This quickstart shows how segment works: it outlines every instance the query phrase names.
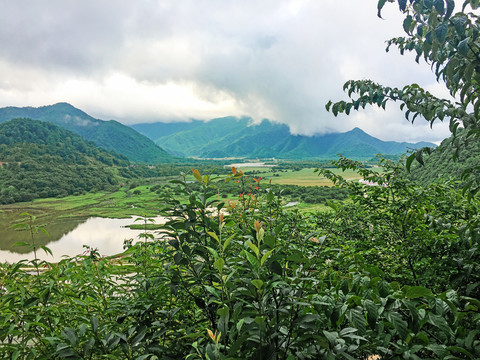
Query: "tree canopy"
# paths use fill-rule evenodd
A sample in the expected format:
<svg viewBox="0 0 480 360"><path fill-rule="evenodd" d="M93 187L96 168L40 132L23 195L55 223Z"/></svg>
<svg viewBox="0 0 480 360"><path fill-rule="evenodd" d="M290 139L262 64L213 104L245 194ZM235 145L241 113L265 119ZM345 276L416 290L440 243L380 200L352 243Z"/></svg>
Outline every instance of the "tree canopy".
<svg viewBox="0 0 480 360"><path fill-rule="evenodd" d="M426 61L430 66L438 81L442 81L452 96L459 101L438 98L416 84L409 84L400 89L382 85L370 80L350 80L345 83L344 88L351 100L333 103L330 101L325 107L336 116L339 112L348 114L353 110L359 110L369 104L384 108L389 101L399 102L407 120L414 122L417 117L422 117L432 125L436 121L449 121L450 130L455 137L459 128L465 128L466 132L465 140L472 136L480 136L480 101L479 97L480 65L480 19L476 11L480 5L480 1L474 0L464 1L461 11L456 12L455 0L388 0L392 3L397 3L404 16L403 27L406 35L388 40L387 52L393 46L397 47L401 54L414 51L417 62ZM422 164L422 150L411 155L407 161L408 169L415 158ZM378 0L378 16L380 16L387 0ZM465 141L457 141L458 148L461 148Z"/></svg>

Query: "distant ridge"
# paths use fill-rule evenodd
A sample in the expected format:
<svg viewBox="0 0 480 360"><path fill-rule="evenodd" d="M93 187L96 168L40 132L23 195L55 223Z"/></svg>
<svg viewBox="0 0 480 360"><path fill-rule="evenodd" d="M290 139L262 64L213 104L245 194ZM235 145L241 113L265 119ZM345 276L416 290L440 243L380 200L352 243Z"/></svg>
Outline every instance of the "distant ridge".
<svg viewBox="0 0 480 360"><path fill-rule="evenodd" d="M130 160L136 162L154 163L157 162L173 162L173 157L157 145L150 139L131 128L113 120L105 121L94 118L82 111L67 103L57 103L57 104L39 107L10 107L0 108L0 123L16 118L27 118L54 123L56 125L71 131L79 135L88 140L92 141L99 146L126 156Z"/></svg>
<svg viewBox="0 0 480 360"><path fill-rule="evenodd" d="M303 159L310 158L329 159L334 158L339 154L355 159L370 158L380 153L387 155L401 154L410 149L436 145L426 142L412 143L388 141L383 141L369 135L359 128L355 128L347 132L310 136L292 135L286 125L278 124L265 120L259 124L253 125L250 118L225 117L211 120L207 122L199 121L171 124L165 123L143 124L132 125L133 128L149 137L172 154L179 156L206 158L241 157L252 158L262 158L273 157L291 159Z"/></svg>

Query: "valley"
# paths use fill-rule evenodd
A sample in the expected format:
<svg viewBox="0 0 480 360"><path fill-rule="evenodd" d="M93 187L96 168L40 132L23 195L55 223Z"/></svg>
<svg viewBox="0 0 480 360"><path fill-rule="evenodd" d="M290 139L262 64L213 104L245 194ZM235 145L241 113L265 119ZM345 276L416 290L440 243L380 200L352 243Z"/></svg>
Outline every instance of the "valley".
<svg viewBox="0 0 480 360"><path fill-rule="evenodd" d="M2 6L0 68L0 156L0 359L253 360L363 360L480 359L480 0L378 0L368 4L360 1L184 2L166 0L159 2L4 2Z"/></svg>
<svg viewBox="0 0 480 360"><path fill-rule="evenodd" d="M109 255L114 255L107 249L101 248L105 241L103 232L97 230L109 225L115 227L132 225L139 230L130 232L126 229L114 228L108 231L118 236L116 249L121 252L119 245L126 237L136 238L144 226L132 220L144 216L157 218L165 206L165 197L171 194L183 203L188 200L180 194L176 185L170 182L181 178L170 176L146 179L137 179L113 192L92 192L81 195L72 195L60 198L48 198L0 206L0 227L5 229L0 249L22 254L26 251L26 247L16 247L12 245L19 241L25 241L28 234L11 229L12 225L21 221L21 214L25 212L35 215L37 220L48 233L37 235L39 245L46 246L63 238L63 243L55 246L56 251L69 250L64 253L55 253L53 258L45 255L41 258L51 261L65 255L76 256L68 246L68 239L76 235L70 235L80 225L89 219L97 219L97 226L104 224L96 230L91 228L92 235L88 236L90 240L86 245L98 248ZM282 202L284 206L290 203L289 210L300 209L304 211L329 211L325 201L346 196L333 187L330 180L315 173L313 168L306 168L298 170L277 170L273 167L252 167L245 163L245 167L239 166L237 170L242 171L251 179L256 178L263 184L280 188L280 186L291 185L285 189L285 196ZM219 185L222 190L222 200L235 202L240 192L236 187L228 187L219 180ZM344 175L353 182L359 180L359 175L352 172L343 172L337 169L336 173ZM18 257L3 252L1 261L15 261ZM185 179L190 182L194 181L194 175L187 175ZM125 219L119 223L113 223L108 219ZM98 242L93 241L96 235Z"/></svg>

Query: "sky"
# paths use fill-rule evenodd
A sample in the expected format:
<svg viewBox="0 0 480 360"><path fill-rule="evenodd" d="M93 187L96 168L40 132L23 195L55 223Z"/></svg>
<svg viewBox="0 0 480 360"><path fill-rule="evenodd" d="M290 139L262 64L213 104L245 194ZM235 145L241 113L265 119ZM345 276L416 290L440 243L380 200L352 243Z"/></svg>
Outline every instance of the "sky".
<svg viewBox="0 0 480 360"><path fill-rule="evenodd" d="M377 17L377 0L84 0L11 1L0 0L0 106L42 106L65 101L94 117L105 120L115 119L125 124L203 120L227 116L250 116L257 122L265 118L288 125L292 133L307 135L350 130L356 126L383 140L408 141L439 141L449 135L448 124L437 123L432 130L427 122L417 119L413 125L406 120L396 104L390 104L385 111L372 108L336 118L324 109L327 101L347 99L342 89L345 81L352 79L370 79L384 85L399 87L416 82L437 96L448 97L448 93L442 83L438 83L428 64L415 62L413 54L400 55L396 49L385 52L385 40L403 35L402 18L397 6L387 3L383 12L383 20Z"/></svg>

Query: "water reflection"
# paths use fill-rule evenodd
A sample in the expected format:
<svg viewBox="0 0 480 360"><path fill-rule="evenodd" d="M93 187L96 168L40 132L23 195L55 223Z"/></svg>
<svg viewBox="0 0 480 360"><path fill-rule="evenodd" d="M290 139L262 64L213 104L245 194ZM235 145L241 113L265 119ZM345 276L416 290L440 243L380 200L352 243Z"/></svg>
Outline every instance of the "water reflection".
<svg viewBox="0 0 480 360"><path fill-rule="evenodd" d="M55 262L61 260L63 255L74 256L85 252L84 244L97 249L101 255L112 255L123 251L123 243L125 239L137 239L142 230L133 230L124 227L133 223L137 216L124 219L112 219L96 217L78 219L58 220L53 224L47 224L43 227L50 233L48 237L43 234L39 234L34 237L37 244L48 246L53 253L53 257L46 253L41 249L37 251L38 258L51 262ZM0 262L15 262L24 259L34 259L33 252L25 253L29 250L25 247L12 247L13 243L20 241L29 241L29 234L25 231L20 232L7 228L3 234L0 244ZM166 220L161 217L155 218L155 223L162 223Z"/></svg>

